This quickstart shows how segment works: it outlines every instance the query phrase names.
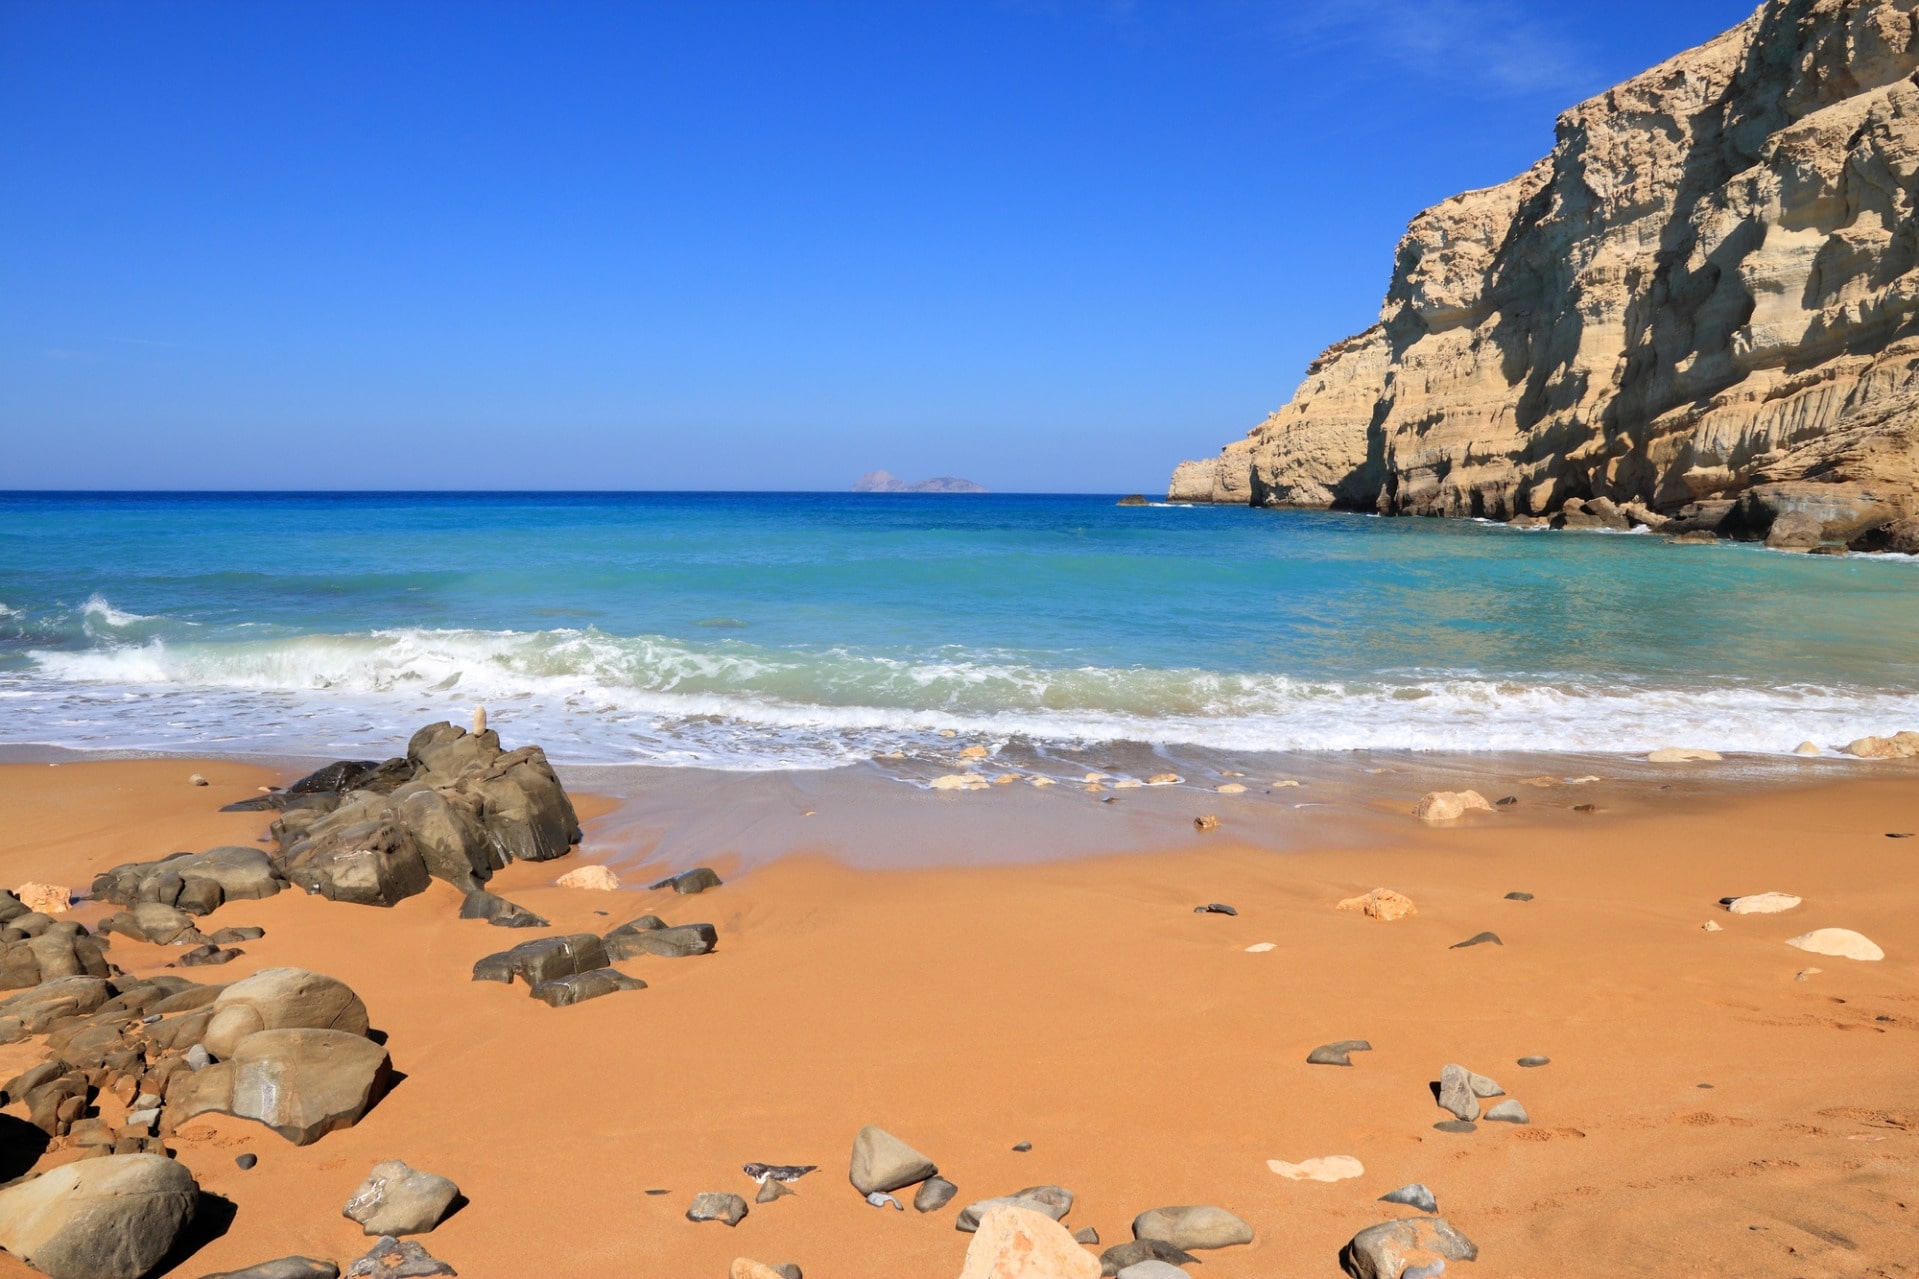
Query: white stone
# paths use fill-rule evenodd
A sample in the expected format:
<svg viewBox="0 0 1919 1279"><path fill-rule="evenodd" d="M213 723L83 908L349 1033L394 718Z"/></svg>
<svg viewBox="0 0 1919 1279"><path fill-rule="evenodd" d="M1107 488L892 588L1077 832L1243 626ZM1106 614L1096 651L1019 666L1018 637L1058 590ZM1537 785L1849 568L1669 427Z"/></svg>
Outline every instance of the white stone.
<svg viewBox="0 0 1919 1279"><path fill-rule="evenodd" d="M620 886L620 880L615 872L603 865L588 865L576 868L559 877L556 881L557 886L565 888L599 891L617 890Z"/></svg>
<svg viewBox="0 0 1919 1279"><path fill-rule="evenodd" d="M1247 788L1243 785L1239 783L1226 783L1216 787L1217 793L1226 794L1235 794L1244 793Z"/></svg>
<svg viewBox="0 0 1919 1279"><path fill-rule="evenodd" d="M1294 1164L1278 1160L1268 1160L1267 1165L1271 1171L1285 1178L1302 1181L1333 1182L1361 1177L1366 1170L1358 1159L1350 1156L1338 1155L1312 1158Z"/></svg>
<svg viewBox="0 0 1919 1279"><path fill-rule="evenodd" d="M1275 943L1267 942L1256 943L1245 948L1245 953L1265 953L1273 950L1277 947Z"/></svg>
<svg viewBox="0 0 1919 1279"><path fill-rule="evenodd" d="M1710 762L1719 761L1724 757L1712 750L1671 747L1654 750L1647 757L1649 762L1660 763Z"/></svg>
<svg viewBox="0 0 1919 1279"><path fill-rule="evenodd" d="M1735 898L1728 906L1728 910L1735 915L1765 914L1780 913L1797 907L1802 904L1802 899L1794 895L1776 892L1767 892Z"/></svg>
<svg viewBox="0 0 1919 1279"><path fill-rule="evenodd" d="M1787 944L1811 953L1864 961L1878 961L1884 958L1883 950L1863 935L1853 930L1837 928L1821 928L1788 940Z"/></svg>

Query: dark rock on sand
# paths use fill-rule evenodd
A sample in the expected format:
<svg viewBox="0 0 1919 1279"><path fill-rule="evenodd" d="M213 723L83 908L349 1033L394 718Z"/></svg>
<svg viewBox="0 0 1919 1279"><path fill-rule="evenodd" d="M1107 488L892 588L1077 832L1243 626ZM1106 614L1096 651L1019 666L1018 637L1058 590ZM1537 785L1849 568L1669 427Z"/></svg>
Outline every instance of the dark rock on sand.
<svg viewBox="0 0 1919 1279"><path fill-rule="evenodd" d="M250 1170L258 1164L258 1158L256 1154L249 1152L236 1156L235 1163L243 1171Z"/></svg>
<svg viewBox="0 0 1919 1279"><path fill-rule="evenodd" d="M936 1175L939 1169L931 1160L888 1132L876 1126L869 1125L862 1128L856 1136L850 1157L849 1180L862 1195L896 1190L925 1180Z"/></svg>
<svg viewBox="0 0 1919 1279"><path fill-rule="evenodd" d="M345 1273L345 1279L423 1279L430 1276L453 1276L458 1274L453 1267L432 1257L423 1246L414 1241L383 1237L364 1255L353 1262Z"/></svg>
<svg viewBox="0 0 1919 1279"><path fill-rule="evenodd" d="M271 1261L259 1263L241 1270L203 1276L202 1279L338 1279L339 1268L331 1262L300 1256L291 1256Z"/></svg>
<svg viewBox="0 0 1919 1279"><path fill-rule="evenodd" d="M1229 1211L1209 1205L1163 1207L1147 1211L1134 1218L1133 1231L1136 1239L1149 1239L1171 1244L1180 1249L1212 1249L1253 1242L1254 1233L1250 1225Z"/></svg>
<svg viewBox="0 0 1919 1279"><path fill-rule="evenodd" d="M1032 1150L1032 1143L1028 1141L1022 1141L1012 1146L1010 1150L1020 1153L1026 1153Z"/></svg>
<svg viewBox="0 0 1919 1279"><path fill-rule="evenodd" d="M1087 1246L1096 1246L1101 1242L1097 1229L1091 1226L1086 1226L1075 1230L1072 1237L1076 1243Z"/></svg>
<svg viewBox="0 0 1919 1279"><path fill-rule="evenodd" d="M199 1188L185 1166L157 1154L125 1154L83 1159L0 1189L0 1247L53 1279L138 1279L160 1263L190 1222L199 1203Z"/></svg>
<svg viewBox="0 0 1919 1279"><path fill-rule="evenodd" d="M1475 1122L1455 1119L1434 1124L1434 1129L1441 1132L1458 1135L1469 1134L1477 1131L1477 1126Z"/></svg>
<svg viewBox="0 0 1919 1279"><path fill-rule="evenodd" d="M1497 934L1485 930L1459 943L1454 944L1448 948L1455 949L1466 948L1486 944L1503 945L1502 941Z"/></svg>
<svg viewBox="0 0 1919 1279"><path fill-rule="evenodd" d="M466 894L460 912L460 919L482 919L495 926L511 928L542 928L551 926L546 919L527 909L483 889L477 889Z"/></svg>
<svg viewBox="0 0 1919 1279"><path fill-rule="evenodd" d="M1181 1248L1157 1239L1138 1239L1109 1247L1100 1254L1103 1276L1113 1276L1126 1267L1151 1259L1174 1265L1194 1264L1200 1260Z"/></svg>
<svg viewBox="0 0 1919 1279"><path fill-rule="evenodd" d="M1529 902L1535 899L1533 893L1522 891L1514 891L1505 894L1505 899L1520 902Z"/></svg>
<svg viewBox="0 0 1919 1279"><path fill-rule="evenodd" d="M661 880L649 885L650 890L670 889L681 895L692 895L720 886L723 882L718 875L709 868L698 867Z"/></svg>
<svg viewBox="0 0 1919 1279"><path fill-rule="evenodd" d="M646 983L611 968L604 968L570 975L543 982L532 988L531 995L553 1007L568 1006L616 992L646 989Z"/></svg>
<svg viewBox="0 0 1919 1279"><path fill-rule="evenodd" d="M760 1188L755 1198L755 1204L765 1204L785 1196L796 1193L784 1182L771 1179L767 1179L760 1184Z"/></svg>
<svg viewBox="0 0 1919 1279"><path fill-rule="evenodd" d="M90 892L94 899L128 907L147 901L174 907L191 915L203 915L230 900L256 900L272 896L286 887L286 882L265 851L242 846L223 846L198 854L180 852L155 862L119 864L95 877Z"/></svg>
<svg viewBox="0 0 1919 1279"><path fill-rule="evenodd" d="M217 930L208 937L209 941L218 946L228 946L241 942L262 939L265 935L264 929L253 926L232 926Z"/></svg>
<svg viewBox="0 0 1919 1279"><path fill-rule="evenodd" d="M759 1162L752 1162L742 1166L742 1171L758 1183L763 1183L768 1180L785 1183L796 1181L810 1172L817 1170L817 1165L776 1165Z"/></svg>
<svg viewBox="0 0 1919 1279"><path fill-rule="evenodd" d="M1411 1183L1381 1196L1380 1201L1410 1206L1428 1214L1437 1212L1436 1201L1431 1189L1422 1183Z"/></svg>
<svg viewBox="0 0 1919 1279"><path fill-rule="evenodd" d="M1478 1250L1472 1242L1439 1217L1416 1217L1381 1223L1362 1230L1342 1249L1338 1260L1343 1271L1354 1279L1399 1279L1406 1266L1409 1255L1417 1251L1433 1253L1449 1261L1470 1261L1477 1258Z"/></svg>
<svg viewBox="0 0 1919 1279"><path fill-rule="evenodd" d="M696 1195L686 1213L687 1219L695 1222L720 1221L730 1227L735 1226L747 1215L748 1207L744 1199L733 1193L705 1192Z"/></svg>
<svg viewBox="0 0 1919 1279"><path fill-rule="evenodd" d="M379 1162L344 1205L343 1215L361 1225L365 1234L376 1236L400 1236L430 1232L443 1220L460 1194L458 1186L446 1177L414 1169L398 1159Z"/></svg>
<svg viewBox="0 0 1919 1279"><path fill-rule="evenodd" d="M1236 916L1238 912L1235 908L1227 904L1215 902L1193 908L1195 913L1209 913Z"/></svg>
<svg viewBox="0 0 1919 1279"><path fill-rule="evenodd" d="M611 960L601 939L591 934L574 934L535 939L483 958L475 963L472 975L474 981L487 980L510 984L516 978L525 982L530 988L563 977L607 967Z"/></svg>
<svg viewBox="0 0 1919 1279"><path fill-rule="evenodd" d="M1516 1064L1523 1068L1533 1068L1542 1067L1550 1064L1550 1057L1534 1055L1520 1058Z"/></svg>
<svg viewBox="0 0 1919 1279"><path fill-rule="evenodd" d="M698 923L670 927L645 925L645 920L657 921L656 917L648 916L610 931L603 940L609 956L618 961L644 954L674 958L709 954L717 945L717 932L712 924Z"/></svg>
<svg viewBox="0 0 1919 1279"><path fill-rule="evenodd" d="M1315 1064L1348 1067L1353 1066L1349 1054L1353 1052L1372 1051L1372 1046L1368 1040L1346 1040L1322 1045L1312 1050L1306 1060L1308 1064Z"/></svg>
<svg viewBox="0 0 1919 1279"><path fill-rule="evenodd" d="M920 1214L937 1211L953 1199L957 1192L955 1184L941 1177L933 1176L922 1183L914 1197L913 1206Z"/></svg>

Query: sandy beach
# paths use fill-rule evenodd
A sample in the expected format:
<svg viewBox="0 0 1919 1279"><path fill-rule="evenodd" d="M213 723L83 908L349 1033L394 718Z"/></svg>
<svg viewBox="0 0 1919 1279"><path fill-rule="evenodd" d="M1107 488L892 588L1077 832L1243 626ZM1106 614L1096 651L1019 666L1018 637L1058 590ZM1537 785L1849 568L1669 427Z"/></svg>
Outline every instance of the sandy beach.
<svg viewBox="0 0 1919 1279"><path fill-rule="evenodd" d="M288 964L338 976L362 996L403 1080L357 1125L297 1148L258 1124L220 1115L191 1120L168 1140L205 1191L231 1202L163 1274L197 1276L298 1252L346 1263L371 1243L339 1208L374 1163L394 1157L455 1179L469 1202L422 1241L465 1276L723 1276L734 1257L800 1264L810 1277L958 1274L969 1239L952 1224L964 1203L1050 1182L1078 1196L1065 1224L1122 1243L1134 1214L1167 1204L1219 1204L1253 1224L1254 1244L1200 1253L1202 1275L1335 1274L1338 1250L1359 1228L1410 1212L1375 1200L1409 1181L1432 1186L1442 1214L1480 1247L1471 1275L1919 1275L1919 983L1919 844L1886 836L1919 828L1919 768L1887 763L1822 783L1699 787L1697 765L1681 791L1525 787L1523 771L1487 771L1480 788L1521 802L1441 828L1413 820L1410 778L1373 777L1375 820L1345 845L1278 850L1220 795L1181 797L1222 813L1219 830L1162 838L1150 850L967 868L857 869L821 850L748 865L735 855L706 859L729 882L700 896L559 889L552 880L581 862L614 864L630 886L686 866L650 857L643 804L576 795L586 839L567 859L508 866L489 887L571 931L601 931L647 912L719 929L712 955L620 963L650 988L557 1010L469 974L474 961L528 936L457 918L459 894L442 882L388 910L332 903L296 892L220 906L206 925L265 928L231 965L186 974L210 982ZM0 765L0 882L86 883L122 861L259 839L271 814L215 811L292 775L217 759ZM960 1192L935 1214L870 1208L845 1180L853 1134L876 1123L927 1152ZM1497 1079L1532 1121L1445 1134L1430 1085L1450 1061ZM733 1228L683 1218L696 1192L753 1193L747 1161L821 1166ZM1784 939L1827 925L1863 931L1887 953L1876 964L1805 954ZM912 792L920 822L950 831L1007 796ZM1387 924L1334 906L1375 886L1405 893L1419 913ZM1365 1174L1333 1184L1286 1180L1266 1163L1356 1157ZM1782 915L1734 917L1718 899L1776 889L1805 899ZM157 971L173 953L115 937L108 958L135 975ZM1369 1039L1350 1069L1305 1064L1316 1044ZM0 1048L0 1076L45 1056L35 1039ZM1503 943L1451 948L1486 929ZM36 1169L76 1157L55 1143ZM1088 796L1084 821L1115 816ZM33 1273L0 1255L0 1277Z"/></svg>

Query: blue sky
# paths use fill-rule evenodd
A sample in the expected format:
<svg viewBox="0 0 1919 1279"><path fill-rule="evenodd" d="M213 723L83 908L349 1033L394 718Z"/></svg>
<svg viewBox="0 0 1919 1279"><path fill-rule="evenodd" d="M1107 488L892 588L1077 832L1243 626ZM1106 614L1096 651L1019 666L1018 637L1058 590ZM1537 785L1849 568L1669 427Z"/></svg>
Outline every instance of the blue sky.
<svg viewBox="0 0 1919 1279"><path fill-rule="evenodd" d="M1372 322L1407 218L1450 193L1503 181L1549 150L1557 111L1746 17L1745 0L1322 0L896 0L892 3L278 2L0 3L0 488L846 488L863 470L966 475L999 490L1118 492L1159 487L1177 459L1208 454L1284 401L1318 349Z"/></svg>

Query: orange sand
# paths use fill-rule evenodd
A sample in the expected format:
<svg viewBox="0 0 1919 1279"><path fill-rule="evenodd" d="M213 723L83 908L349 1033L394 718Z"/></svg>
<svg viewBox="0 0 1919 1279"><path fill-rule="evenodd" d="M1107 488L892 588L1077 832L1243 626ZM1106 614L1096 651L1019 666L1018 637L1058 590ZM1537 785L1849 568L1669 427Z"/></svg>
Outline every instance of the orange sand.
<svg viewBox="0 0 1919 1279"><path fill-rule="evenodd" d="M422 1242L468 1277L718 1278L735 1255L801 1263L810 1279L956 1275L968 1241L951 1224L959 1204L1049 1181L1079 1194L1069 1222L1121 1242L1134 1213L1163 1204L1219 1203L1256 1226L1255 1245L1201 1254L1208 1279L1337 1274L1336 1251L1358 1228L1403 1212L1373 1200L1409 1180L1431 1184L1445 1216L1481 1246L1480 1277L1919 1275L1919 844L1883 834L1919 828L1919 770L1890 764L1866 780L1580 816L1540 806L1431 831L1408 818L1377 847L1281 855L1233 843L1233 825L1160 853L983 869L852 872L825 858L786 858L701 897L557 890L559 872L617 851L595 846L597 805L582 803L588 838L578 858L509 868L493 887L569 930L601 930L647 911L719 927L721 948L708 958L625 962L651 988L554 1011L513 989L467 980L473 960L533 935L461 920L444 884L389 911L331 904L295 892L221 908L206 927L256 923L268 931L237 963L188 975L215 982L283 963L333 973L362 994L404 1080L359 1126L297 1149L260 1126L219 1116L190 1123L173 1142L204 1188L238 1206L231 1227L169 1273L189 1278L299 1251L346 1263L368 1243L338 1209L374 1162L395 1157L454 1178L472 1202ZM211 811L272 776L228 762L170 761L0 766L0 883L45 879L82 886L104 865L259 836L265 816ZM860 1125L877 1122L925 1151L961 1189L955 1206L928 1216L869 1208L844 1180L848 1146ZM1498 1078L1534 1121L1448 1137L1427 1086L1451 1060ZM736 1230L682 1219L696 1191L754 1192L738 1166L750 1160L820 1164L795 1196L755 1208ZM1888 952L1876 965L1802 954L1783 939L1828 924L1860 929ZM1265 1161L1355 1155L1367 1175L1334 1185L1282 1181ZM1390 925L1334 910L1333 902L1378 885L1407 893L1420 913ZM1775 889L1807 899L1788 915L1733 918L1714 904L1721 895ZM1350 1069L1305 1066L1314 1044L1351 1037L1375 1043ZM169 953L115 938L111 959L146 973ZM40 1059L38 1040L0 1049L0 1078ZM929 821L984 799L927 795ZM1506 944L1448 950L1483 928ZM1206 900L1233 903L1238 917L1192 914ZM1553 1057L1543 1070L1513 1065L1531 1052ZM1381 804L1411 803L1381 778ZM0 1279L32 1273L0 1256Z"/></svg>

